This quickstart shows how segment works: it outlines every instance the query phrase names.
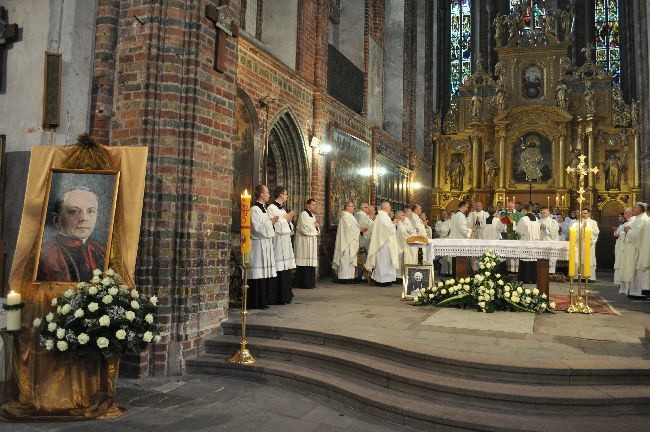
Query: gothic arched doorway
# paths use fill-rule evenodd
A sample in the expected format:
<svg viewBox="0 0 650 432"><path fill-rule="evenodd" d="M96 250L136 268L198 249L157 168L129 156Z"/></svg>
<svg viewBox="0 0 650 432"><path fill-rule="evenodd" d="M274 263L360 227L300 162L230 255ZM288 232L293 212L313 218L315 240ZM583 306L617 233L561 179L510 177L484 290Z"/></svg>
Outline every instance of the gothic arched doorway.
<svg viewBox="0 0 650 432"><path fill-rule="evenodd" d="M288 208L299 212L302 208L310 193L308 163L301 134L292 114L287 110L278 115L271 126L268 141L268 178L267 183L271 191L277 186L285 186L289 192Z"/></svg>

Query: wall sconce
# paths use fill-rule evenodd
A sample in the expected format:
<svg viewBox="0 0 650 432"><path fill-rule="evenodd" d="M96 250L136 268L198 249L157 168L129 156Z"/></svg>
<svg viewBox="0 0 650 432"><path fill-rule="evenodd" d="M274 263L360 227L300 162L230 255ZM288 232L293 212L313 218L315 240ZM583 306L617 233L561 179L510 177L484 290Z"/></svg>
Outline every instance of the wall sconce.
<svg viewBox="0 0 650 432"><path fill-rule="evenodd" d="M388 171L385 167L381 166L378 166L376 169L376 171L377 175L381 177L381 176L385 175Z"/></svg>
<svg viewBox="0 0 650 432"><path fill-rule="evenodd" d="M411 184L412 191L413 190L418 190L422 188L422 184L419 182L415 182Z"/></svg>
<svg viewBox="0 0 650 432"><path fill-rule="evenodd" d="M361 176L368 177L372 176L372 171L371 167L370 167L359 168L358 172Z"/></svg>

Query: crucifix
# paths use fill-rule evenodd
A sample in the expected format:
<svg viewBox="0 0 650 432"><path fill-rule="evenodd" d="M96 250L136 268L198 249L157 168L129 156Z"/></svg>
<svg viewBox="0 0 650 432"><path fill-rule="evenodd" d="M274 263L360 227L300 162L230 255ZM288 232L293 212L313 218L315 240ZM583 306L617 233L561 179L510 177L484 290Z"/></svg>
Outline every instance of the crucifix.
<svg viewBox="0 0 650 432"><path fill-rule="evenodd" d="M588 63L592 62L592 54L595 47L593 43L588 43L585 48L581 48L581 52L585 54L586 60Z"/></svg>
<svg viewBox="0 0 650 432"><path fill-rule="evenodd" d="M4 75L3 71L5 70L7 50L10 44L18 40L19 29L17 24L8 24L7 13L5 7L0 7L0 90L4 89Z"/></svg>
<svg viewBox="0 0 650 432"><path fill-rule="evenodd" d="M233 36L233 32L219 21L223 9L227 8L229 6L221 4L223 5L216 7L212 5L206 5L205 10L205 17L213 23L216 31L215 42L215 48L213 66L214 70L220 72L224 72L225 70L226 41L228 36Z"/></svg>

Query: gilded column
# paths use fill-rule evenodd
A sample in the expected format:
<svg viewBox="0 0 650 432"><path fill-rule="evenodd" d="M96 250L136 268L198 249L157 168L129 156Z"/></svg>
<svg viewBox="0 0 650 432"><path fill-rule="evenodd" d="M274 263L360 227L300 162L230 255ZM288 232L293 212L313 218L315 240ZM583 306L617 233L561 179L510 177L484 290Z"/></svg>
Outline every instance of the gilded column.
<svg viewBox="0 0 650 432"><path fill-rule="evenodd" d="M434 188L440 188L440 180L441 176L440 173L441 167L440 154L440 150L441 140L439 137L436 139L434 139L435 152L435 156L434 179Z"/></svg>
<svg viewBox="0 0 650 432"><path fill-rule="evenodd" d="M505 172L506 168L505 153L505 146L506 134L505 127L501 127L498 131L499 137L499 161L500 165L499 174L499 188L505 188Z"/></svg>
<svg viewBox="0 0 650 432"><path fill-rule="evenodd" d="M637 129L634 132L634 188L638 189L640 186L640 166L639 143L639 133Z"/></svg>
<svg viewBox="0 0 650 432"><path fill-rule="evenodd" d="M565 149L566 131L562 131L559 138L559 174L558 188L565 188L565 174L566 176L565 170L566 166L565 165Z"/></svg>
<svg viewBox="0 0 650 432"><path fill-rule="evenodd" d="M473 188L476 189L480 187L481 182L479 176L479 159L480 161L479 149L480 137L477 135L472 135L472 174Z"/></svg>
<svg viewBox="0 0 650 432"><path fill-rule="evenodd" d="M596 162L594 160L594 154L593 150L594 138L593 127L588 128L588 150L587 148L588 154L588 166L596 166ZM589 169L588 179L588 183L589 187L594 188L593 172Z"/></svg>

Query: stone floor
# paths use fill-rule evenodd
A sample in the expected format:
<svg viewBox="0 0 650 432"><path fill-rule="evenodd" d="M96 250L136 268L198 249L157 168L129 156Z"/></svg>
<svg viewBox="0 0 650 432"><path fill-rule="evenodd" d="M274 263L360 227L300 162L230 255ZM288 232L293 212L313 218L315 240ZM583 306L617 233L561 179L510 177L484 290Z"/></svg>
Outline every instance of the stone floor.
<svg viewBox="0 0 650 432"><path fill-rule="evenodd" d="M89 431L106 432L193 432L244 431L267 432L333 432L337 431L364 432L381 432L416 431L411 428L380 420L314 394L309 394L268 384L215 376L195 375L183 377L151 378L139 380L120 379L117 397L118 404L129 409L120 419L106 421L91 421L60 423L0 423L0 432L85 432Z"/></svg>

